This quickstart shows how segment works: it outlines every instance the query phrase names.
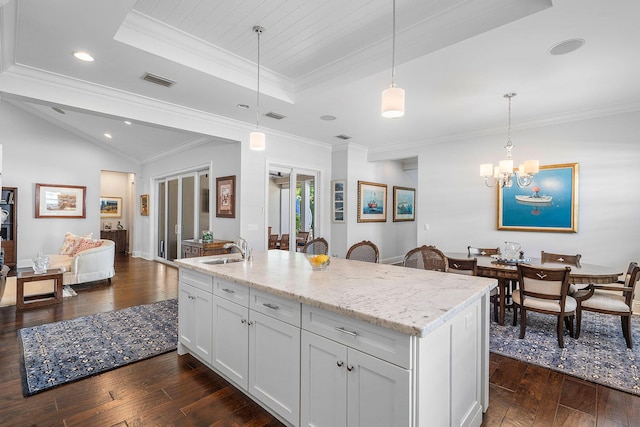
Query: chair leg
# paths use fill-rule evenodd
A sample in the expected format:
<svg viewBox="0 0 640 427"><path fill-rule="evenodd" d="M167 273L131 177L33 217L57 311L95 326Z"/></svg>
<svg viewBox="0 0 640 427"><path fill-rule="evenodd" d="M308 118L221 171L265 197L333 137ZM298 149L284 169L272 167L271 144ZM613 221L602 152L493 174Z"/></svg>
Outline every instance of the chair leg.
<svg viewBox="0 0 640 427"><path fill-rule="evenodd" d="M621 321L624 338L625 338L626 344L629 349L632 349L631 323L631 316L621 316Z"/></svg>
<svg viewBox="0 0 640 427"><path fill-rule="evenodd" d="M517 304L513 303L512 305L513 315L512 325L515 326L517 325L518 310L519 306ZM524 310L520 310L521 312Z"/></svg>
<svg viewBox="0 0 640 427"><path fill-rule="evenodd" d="M569 332L570 336L570 337L574 338L574 330L573 325L574 321L574 317L573 315L571 316L566 316L564 317L564 321L565 325Z"/></svg>
<svg viewBox="0 0 640 427"><path fill-rule="evenodd" d="M564 348L563 335L563 320L564 316L560 315L558 316L557 329L557 335L559 346L560 348Z"/></svg>
<svg viewBox="0 0 640 427"><path fill-rule="evenodd" d="M522 339L525 337L526 323L526 310L524 307L520 307L520 314L521 318L520 333L519 338ZM516 316L515 308L514 311L514 320ZM514 324L515 326L515 321Z"/></svg>
<svg viewBox="0 0 640 427"><path fill-rule="evenodd" d="M578 339L580 335L581 331L581 313L582 311L580 306L579 303L576 309L576 325L575 338Z"/></svg>

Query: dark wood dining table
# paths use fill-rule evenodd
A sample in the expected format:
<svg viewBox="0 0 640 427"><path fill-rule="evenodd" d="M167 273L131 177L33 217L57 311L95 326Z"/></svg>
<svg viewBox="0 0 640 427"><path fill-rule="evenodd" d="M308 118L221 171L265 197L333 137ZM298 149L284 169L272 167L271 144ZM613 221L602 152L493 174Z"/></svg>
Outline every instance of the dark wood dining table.
<svg viewBox="0 0 640 427"><path fill-rule="evenodd" d="M496 263L496 259L490 256L469 256L467 252L461 253L448 252L444 254L450 258L456 258L461 259L474 258L478 258L478 275L484 277L494 278L498 279L498 285L500 288L500 307L499 324L503 326L505 317L506 295L510 281L518 281L518 276L517 267L514 265ZM579 266L568 265L571 267L570 278L571 282L581 288L580 285L597 284L602 284L615 282L624 273L617 268L606 266L584 263L580 263ZM546 262L543 264L540 258L528 258L531 260L526 264L539 266L545 268L565 268L568 264Z"/></svg>

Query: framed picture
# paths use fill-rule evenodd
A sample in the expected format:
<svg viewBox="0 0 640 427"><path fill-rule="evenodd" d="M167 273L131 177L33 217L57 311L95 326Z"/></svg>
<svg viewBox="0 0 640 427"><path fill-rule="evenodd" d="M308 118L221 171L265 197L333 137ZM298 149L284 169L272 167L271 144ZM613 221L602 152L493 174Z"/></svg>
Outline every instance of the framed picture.
<svg viewBox="0 0 640 427"><path fill-rule="evenodd" d="M109 197L101 196L100 199L100 212L101 218L118 218L122 216L122 197Z"/></svg>
<svg viewBox="0 0 640 427"><path fill-rule="evenodd" d="M346 184L345 180L333 180L332 183L332 219L334 223L345 223L345 211L346 195L345 190Z"/></svg>
<svg viewBox="0 0 640 427"><path fill-rule="evenodd" d="M410 221L415 221L415 189L413 188L394 186L393 189L393 222Z"/></svg>
<svg viewBox="0 0 640 427"><path fill-rule="evenodd" d="M86 186L54 185L36 183L35 196L35 218L86 218Z"/></svg>
<svg viewBox="0 0 640 427"><path fill-rule="evenodd" d="M149 196L148 194L144 194L140 196L140 212L141 216L149 216Z"/></svg>
<svg viewBox="0 0 640 427"><path fill-rule="evenodd" d="M232 176L220 177L216 178L216 217L229 218L235 218L235 189L236 175Z"/></svg>
<svg viewBox="0 0 640 427"><path fill-rule="evenodd" d="M387 185L372 182L358 181L358 207L357 222L386 222L387 214L386 204L387 198Z"/></svg>
<svg viewBox="0 0 640 427"><path fill-rule="evenodd" d="M538 231L549 232L577 232L578 226L578 163L570 163L545 166L541 166L539 171L533 178L531 184L521 189L515 183L510 189L498 188L498 230Z"/></svg>

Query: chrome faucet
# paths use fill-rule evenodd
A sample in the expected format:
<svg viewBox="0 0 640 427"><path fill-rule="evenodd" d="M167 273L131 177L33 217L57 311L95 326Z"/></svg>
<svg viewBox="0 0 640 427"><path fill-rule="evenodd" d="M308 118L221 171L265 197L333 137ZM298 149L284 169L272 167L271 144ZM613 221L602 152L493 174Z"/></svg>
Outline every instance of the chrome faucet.
<svg viewBox="0 0 640 427"><path fill-rule="evenodd" d="M235 248L240 252L243 259L251 258L251 249L246 239L242 238L243 237L238 236L238 241L235 243L227 243L222 247L226 249L231 249Z"/></svg>

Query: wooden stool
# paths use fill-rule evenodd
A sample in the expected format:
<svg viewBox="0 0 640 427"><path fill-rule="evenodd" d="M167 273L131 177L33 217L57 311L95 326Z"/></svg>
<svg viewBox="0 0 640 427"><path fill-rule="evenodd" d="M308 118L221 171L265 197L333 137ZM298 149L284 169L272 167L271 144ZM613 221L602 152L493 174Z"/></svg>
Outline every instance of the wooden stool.
<svg viewBox="0 0 640 427"><path fill-rule="evenodd" d="M16 309L21 310L30 307L36 307L45 305L61 303L63 299L63 271L59 269L53 269L41 274L36 274L30 271L17 273ZM44 281L47 280L54 280L54 292L24 296L24 284L30 282Z"/></svg>

